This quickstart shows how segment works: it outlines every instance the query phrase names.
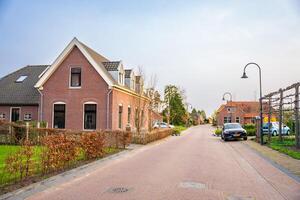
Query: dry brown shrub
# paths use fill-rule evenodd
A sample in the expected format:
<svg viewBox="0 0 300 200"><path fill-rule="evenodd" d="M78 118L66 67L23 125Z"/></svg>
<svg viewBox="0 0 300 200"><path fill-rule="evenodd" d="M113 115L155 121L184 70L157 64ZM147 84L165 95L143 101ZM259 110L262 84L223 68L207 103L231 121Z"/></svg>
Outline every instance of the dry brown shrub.
<svg viewBox="0 0 300 200"><path fill-rule="evenodd" d="M132 133L128 131L114 130L106 130L102 133L105 135L105 146L107 146L115 148L124 148L128 145L129 145L131 141Z"/></svg>
<svg viewBox="0 0 300 200"><path fill-rule="evenodd" d="M81 148L83 149L86 159L94 159L103 156L104 139L104 135L102 133L98 132L86 132L81 135L80 145L81 143Z"/></svg>
<svg viewBox="0 0 300 200"><path fill-rule="evenodd" d="M68 135L60 133L61 134L53 135L49 135L42 138L42 147L43 145L41 156L42 165L42 169L43 173L46 173L51 171L60 170L72 163L74 161L76 161L76 157L78 156L79 152L78 144L75 139L73 135Z"/></svg>
<svg viewBox="0 0 300 200"><path fill-rule="evenodd" d="M28 177L32 175L34 171L33 153L33 147L29 141L25 141L22 145L19 150L12 154L7 157L5 161L5 169L10 175L15 177L15 179L19 178L21 180Z"/></svg>

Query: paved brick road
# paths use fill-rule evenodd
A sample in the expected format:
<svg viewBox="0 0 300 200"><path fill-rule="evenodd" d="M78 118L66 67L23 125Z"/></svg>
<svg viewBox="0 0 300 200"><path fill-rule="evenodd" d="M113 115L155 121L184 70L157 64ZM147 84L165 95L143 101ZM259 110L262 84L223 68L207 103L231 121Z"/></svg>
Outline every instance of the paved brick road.
<svg viewBox="0 0 300 200"><path fill-rule="evenodd" d="M129 200L162 200L209 199L213 200L218 199L264 199L268 200L291 199L300 200L300 184L276 168L260 157L244 144L238 141L234 142L223 142L218 138L211 136L212 128L208 126L191 127L183 136L169 138L163 141L140 148L131 152L125 156L111 161L88 175L63 184L58 185L49 189L31 196L29 199L53 199L57 200L61 199L68 200L78 199ZM114 191L121 191L121 193L114 193ZM125 192L124 188L129 190Z"/></svg>

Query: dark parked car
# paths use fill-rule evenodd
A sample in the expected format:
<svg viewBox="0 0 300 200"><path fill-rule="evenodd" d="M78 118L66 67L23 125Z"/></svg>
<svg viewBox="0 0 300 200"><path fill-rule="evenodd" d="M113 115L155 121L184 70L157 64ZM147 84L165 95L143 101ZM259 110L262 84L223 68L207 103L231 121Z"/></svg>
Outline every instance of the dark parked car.
<svg viewBox="0 0 300 200"><path fill-rule="evenodd" d="M224 141L236 139L243 138L245 140L247 140L247 134L246 130L242 128L242 126L238 123L225 123L223 127L223 128L222 132L221 137Z"/></svg>

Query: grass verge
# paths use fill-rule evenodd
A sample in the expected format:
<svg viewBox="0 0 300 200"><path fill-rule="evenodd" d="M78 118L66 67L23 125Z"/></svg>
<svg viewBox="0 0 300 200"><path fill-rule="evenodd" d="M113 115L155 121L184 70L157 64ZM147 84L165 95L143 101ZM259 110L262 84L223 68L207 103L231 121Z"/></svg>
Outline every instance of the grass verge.
<svg viewBox="0 0 300 200"><path fill-rule="evenodd" d="M173 128L173 133L171 134L176 136L182 134L180 133L188 128L184 126L176 126Z"/></svg>
<svg viewBox="0 0 300 200"><path fill-rule="evenodd" d="M83 152L81 151L76 159L76 162L64 169L58 171L50 172L52 173L42 175L40 167L41 167L41 146L34 146L34 152L32 160L34 164L34 170L32 175L27 179L19 181L19 175L13 176L5 170L5 162L7 157L12 154L18 151L22 147L15 145L0 145L0 195L17 189L36 182L45 179L63 172L97 160L97 159L93 159L89 160L85 159ZM108 147L103 148L104 153L103 157L99 158L100 159L119 152L123 150L115 148Z"/></svg>
<svg viewBox="0 0 300 200"><path fill-rule="evenodd" d="M300 149L298 149L295 147L296 143L295 138L294 136L288 136L290 137L285 137L284 136L283 141L280 141L278 137L272 137L271 142L267 145L274 150L278 151L287 155L293 158L300 160Z"/></svg>

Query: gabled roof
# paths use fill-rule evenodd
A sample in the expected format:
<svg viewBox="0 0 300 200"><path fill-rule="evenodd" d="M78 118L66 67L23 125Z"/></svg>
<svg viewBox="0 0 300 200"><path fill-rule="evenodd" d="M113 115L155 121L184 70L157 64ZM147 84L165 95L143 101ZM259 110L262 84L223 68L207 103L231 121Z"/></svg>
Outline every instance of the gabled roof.
<svg viewBox="0 0 300 200"><path fill-rule="evenodd" d="M125 69L125 78L131 78L131 74L133 70L131 69Z"/></svg>
<svg viewBox="0 0 300 200"><path fill-rule="evenodd" d="M217 112L221 112L224 108L229 107L235 107L239 108L242 112L247 113L257 113L259 110L259 102L255 101L229 101L225 104L221 105Z"/></svg>
<svg viewBox="0 0 300 200"><path fill-rule="evenodd" d="M109 86L113 86L115 83L115 81L108 71L107 71L102 63L103 62L109 62L109 60L96 52L82 43L76 38L74 38L57 58L53 63L49 69L41 78L36 84L35 87L41 89L44 84L50 77L69 54L73 49L75 47L77 47L99 74L105 81Z"/></svg>
<svg viewBox="0 0 300 200"><path fill-rule="evenodd" d="M39 104L40 98L39 100L40 95L34 86L37 82L39 80L39 76L43 74L49 65L28 65L0 79L0 105L35 105ZM26 77L24 80L20 82L15 81L22 76Z"/></svg>
<svg viewBox="0 0 300 200"><path fill-rule="evenodd" d="M122 62L120 61L109 61L107 62L102 62L102 64L103 64L107 71L118 71L120 63Z"/></svg>

